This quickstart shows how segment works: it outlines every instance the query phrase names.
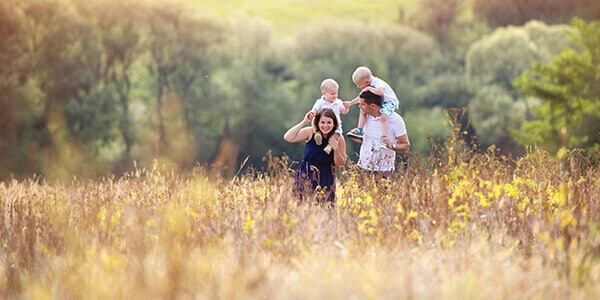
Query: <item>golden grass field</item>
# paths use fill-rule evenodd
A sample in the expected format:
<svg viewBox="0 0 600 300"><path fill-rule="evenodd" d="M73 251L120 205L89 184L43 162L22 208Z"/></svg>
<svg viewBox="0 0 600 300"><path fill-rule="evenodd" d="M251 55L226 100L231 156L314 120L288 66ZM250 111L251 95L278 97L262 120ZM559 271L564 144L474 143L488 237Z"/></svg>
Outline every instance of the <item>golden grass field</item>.
<svg viewBox="0 0 600 300"><path fill-rule="evenodd" d="M359 176L353 162L338 173L337 204L332 209L310 203L298 204L291 193L293 162L285 157L266 157L270 167L263 172L253 171L230 180L212 177L206 169L199 167L192 172L177 172L157 164L117 177L59 183L36 178L0 182L0 239L2 243L0 254L0 298L53 299L598 299L600 295L600 169L597 164L600 155L573 150L557 158L542 150L531 149L524 157L516 159L498 156L492 149L482 154L466 150L460 142L451 140L443 148L433 149L430 157L409 156L409 168L398 172L398 178L375 182L372 178Z"/></svg>

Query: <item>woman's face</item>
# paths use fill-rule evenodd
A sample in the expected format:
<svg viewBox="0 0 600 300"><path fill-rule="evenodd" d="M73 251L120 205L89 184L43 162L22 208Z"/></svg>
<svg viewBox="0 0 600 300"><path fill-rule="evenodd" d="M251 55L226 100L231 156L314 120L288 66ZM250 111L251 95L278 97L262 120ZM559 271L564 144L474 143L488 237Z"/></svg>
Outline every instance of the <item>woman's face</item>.
<svg viewBox="0 0 600 300"><path fill-rule="evenodd" d="M328 117L322 116L319 121L318 126L319 130L324 134L326 134L330 133L333 129L335 125L334 126L334 121L332 118Z"/></svg>

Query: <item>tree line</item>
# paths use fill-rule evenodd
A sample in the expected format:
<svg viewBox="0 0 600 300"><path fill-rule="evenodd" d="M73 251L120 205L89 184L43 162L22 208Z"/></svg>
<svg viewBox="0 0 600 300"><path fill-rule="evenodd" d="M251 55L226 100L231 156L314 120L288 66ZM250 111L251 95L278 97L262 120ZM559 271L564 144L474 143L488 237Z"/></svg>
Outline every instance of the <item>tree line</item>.
<svg viewBox="0 0 600 300"><path fill-rule="evenodd" d="M242 162L260 167L266 154L300 157L301 149L282 141L282 133L302 116L320 95L319 84L324 78L335 78L340 84L340 98L351 99L358 93L349 76L358 65L366 65L392 85L401 101L399 112L406 120L415 152L427 153L431 142L444 142L447 129L441 110L452 107L467 107L464 123L465 138L482 148L495 144L505 153L520 154L526 145L534 144L552 149L597 147L600 124L599 92L600 28L590 8L582 18L564 25L564 20L577 15L577 9L568 15L539 17L545 22L520 19L513 27L487 13L478 0L470 7L478 18L464 20L465 1L443 1L450 9L431 10L427 0L415 16L386 25L334 20L320 20L299 31L290 40L276 39L271 24L259 18L239 16L228 19L212 14L200 4L127 0L80 0L26 1L8 0L0 5L0 178L40 175L63 178L74 175L89 176L122 172L137 164L148 164L157 159L185 168L219 163L230 176ZM346 130L354 126L358 117L358 107L342 118ZM358 145L350 144L349 154L358 151Z"/></svg>

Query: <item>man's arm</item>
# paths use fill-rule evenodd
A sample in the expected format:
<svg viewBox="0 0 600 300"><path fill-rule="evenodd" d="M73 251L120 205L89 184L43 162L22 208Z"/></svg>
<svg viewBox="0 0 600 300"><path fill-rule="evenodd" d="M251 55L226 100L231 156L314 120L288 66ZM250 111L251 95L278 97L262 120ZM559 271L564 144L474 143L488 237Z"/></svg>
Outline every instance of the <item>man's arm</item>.
<svg viewBox="0 0 600 300"><path fill-rule="evenodd" d="M398 152L407 152L410 148L410 143L407 135L406 134L396 137L395 143L388 144L388 147L392 150Z"/></svg>

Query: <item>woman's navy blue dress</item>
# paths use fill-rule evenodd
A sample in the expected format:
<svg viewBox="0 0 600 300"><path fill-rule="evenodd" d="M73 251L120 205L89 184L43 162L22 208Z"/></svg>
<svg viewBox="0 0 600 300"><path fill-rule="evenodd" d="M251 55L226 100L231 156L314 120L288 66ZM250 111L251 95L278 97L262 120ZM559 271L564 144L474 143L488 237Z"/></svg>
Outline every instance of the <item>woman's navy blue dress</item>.
<svg viewBox="0 0 600 300"><path fill-rule="evenodd" d="M318 200L329 202L335 202L335 180L334 151L332 151L328 154L323 150L328 144L328 139L323 138L322 145L317 145L314 139L314 133L306 145L303 160L300 162L299 167L295 176L294 189L302 201L304 195L311 195L320 187L323 197ZM310 191L306 190L310 187Z"/></svg>

